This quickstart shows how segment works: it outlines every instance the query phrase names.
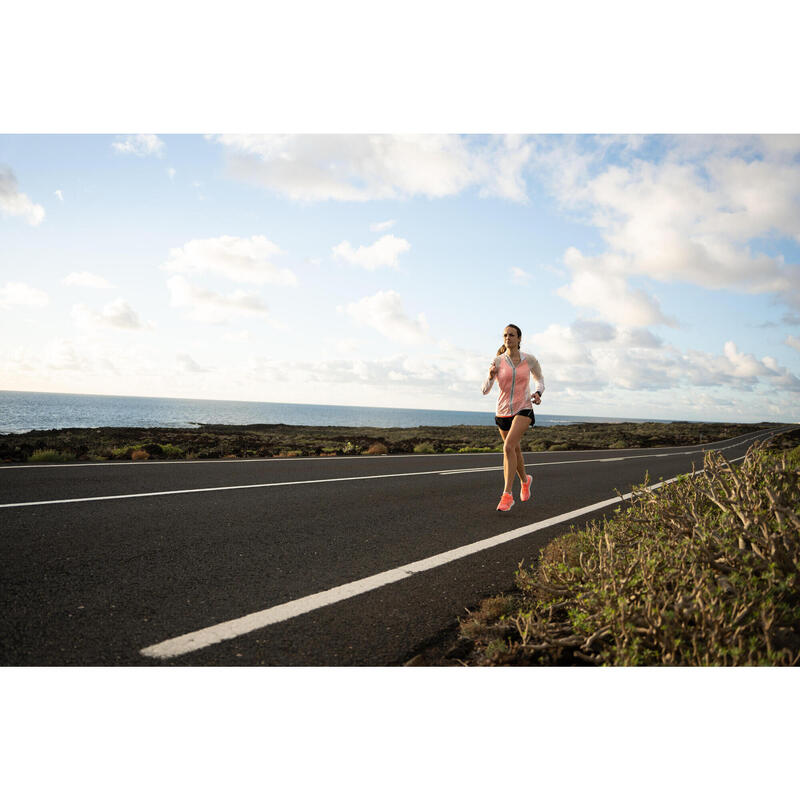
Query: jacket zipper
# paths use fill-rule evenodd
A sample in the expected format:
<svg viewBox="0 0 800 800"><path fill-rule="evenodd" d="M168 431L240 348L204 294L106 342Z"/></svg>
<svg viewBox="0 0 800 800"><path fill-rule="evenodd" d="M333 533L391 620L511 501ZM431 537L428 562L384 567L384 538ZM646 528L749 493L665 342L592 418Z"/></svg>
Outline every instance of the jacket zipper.
<svg viewBox="0 0 800 800"><path fill-rule="evenodd" d="M515 384L516 374L516 368L513 362L509 356L506 356L507 360L510 365L512 369L512 379L510 393L509 406L512 417L513 415L513 401Z"/></svg>

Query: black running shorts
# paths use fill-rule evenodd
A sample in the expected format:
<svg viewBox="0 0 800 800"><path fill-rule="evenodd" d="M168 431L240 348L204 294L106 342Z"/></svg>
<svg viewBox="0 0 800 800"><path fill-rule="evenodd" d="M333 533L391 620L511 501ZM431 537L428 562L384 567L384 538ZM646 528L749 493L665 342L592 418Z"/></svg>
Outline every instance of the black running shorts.
<svg viewBox="0 0 800 800"><path fill-rule="evenodd" d="M510 431L513 419L516 416L524 416L531 419L531 425L535 425L535 416L532 409L525 409L512 416L495 416L495 423L502 431Z"/></svg>

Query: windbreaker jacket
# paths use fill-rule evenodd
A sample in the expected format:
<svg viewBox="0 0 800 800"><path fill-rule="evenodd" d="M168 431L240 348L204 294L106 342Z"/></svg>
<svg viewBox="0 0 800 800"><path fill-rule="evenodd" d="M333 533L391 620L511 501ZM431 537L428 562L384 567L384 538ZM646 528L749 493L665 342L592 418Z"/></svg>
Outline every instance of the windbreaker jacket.
<svg viewBox="0 0 800 800"><path fill-rule="evenodd" d="M483 394L488 394L496 378L499 388L499 395L496 416L512 416L526 409L532 409L530 386L530 380L533 376L536 386L536 391L543 395L545 388L541 368L537 359L533 356L524 352L520 352L521 359L519 364L515 367L507 353L496 357L492 362L497 370L495 379L486 379L483 384L482 389Z"/></svg>

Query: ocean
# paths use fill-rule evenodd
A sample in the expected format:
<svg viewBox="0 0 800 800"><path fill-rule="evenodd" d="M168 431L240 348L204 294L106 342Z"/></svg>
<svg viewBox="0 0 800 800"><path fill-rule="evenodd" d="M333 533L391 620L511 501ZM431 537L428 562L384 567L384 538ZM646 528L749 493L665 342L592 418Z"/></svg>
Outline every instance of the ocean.
<svg viewBox="0 0 800 800"><path fill-rule="evenodd" d="M0 391L0 434L65 428L124 427L148 427L193 428L202 423L238 425L276 423L295 425L365 427L404 427L470 425L494 425L492 412L483 412L411 409L232 401ZM548 426L586 422L664 421L540 414L536 412L537 425Z"/></svg>

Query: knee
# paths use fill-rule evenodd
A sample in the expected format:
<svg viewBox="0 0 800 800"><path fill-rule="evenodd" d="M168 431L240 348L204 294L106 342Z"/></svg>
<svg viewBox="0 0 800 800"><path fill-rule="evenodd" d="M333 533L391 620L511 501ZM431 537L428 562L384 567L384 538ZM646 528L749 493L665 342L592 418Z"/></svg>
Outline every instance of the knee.
<svg viewBox="0 0 800 800"><path fill-rule="evenodd" d="M516 457L517 448L517 444L511 443L507 440L505 441L503 449L504 455L510 459Z"/></svg>

